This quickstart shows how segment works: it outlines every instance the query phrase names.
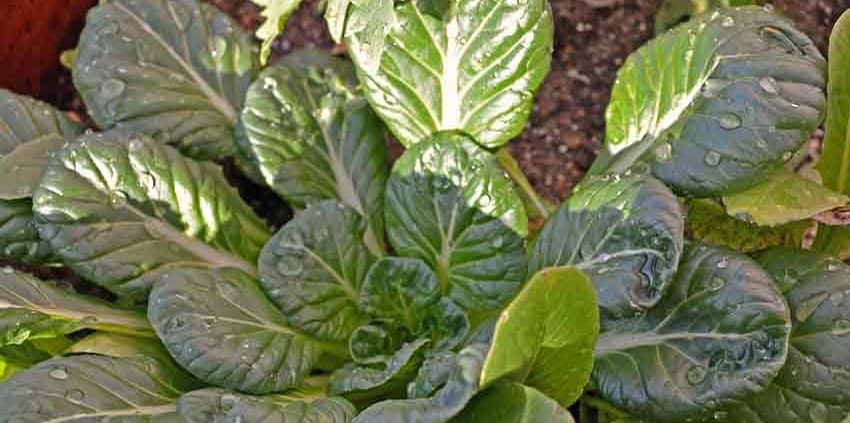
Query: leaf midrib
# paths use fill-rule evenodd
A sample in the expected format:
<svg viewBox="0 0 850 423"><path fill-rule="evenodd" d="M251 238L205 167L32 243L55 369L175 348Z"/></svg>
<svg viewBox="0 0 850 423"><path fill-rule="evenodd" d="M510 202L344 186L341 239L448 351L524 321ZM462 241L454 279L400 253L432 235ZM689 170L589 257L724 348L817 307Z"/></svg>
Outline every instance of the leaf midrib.
<svg viewBox="0 0 850 423"><path fill-rule="evenodd" d="M177 413L177 408L176 403L157 406L140 406L123 409L107 411L101 411L93 413L84 413L59 417L52 419L43 421L42 423L57 423L70 422L79 419L100 418L104 417L135 416L152 416L170 413Z"/></svg>

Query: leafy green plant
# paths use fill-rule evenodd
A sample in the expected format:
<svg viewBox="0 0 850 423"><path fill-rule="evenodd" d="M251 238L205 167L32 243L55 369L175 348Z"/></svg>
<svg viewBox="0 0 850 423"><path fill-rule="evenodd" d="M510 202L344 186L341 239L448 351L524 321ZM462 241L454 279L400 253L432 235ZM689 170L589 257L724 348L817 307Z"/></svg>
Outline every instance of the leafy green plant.
<svg viewBox="0 0 850 423"><path fill-rule="evenodd" d="M8 92L0 93L0 255L16 262L65 267L101 290L101 300L9 267L0 271L0 421L325 422L328 423L842 422L849 415L844 337L850 334L850 267L825 253L799 249L804 234L819 214L846 205L844 165L828 158L805 178L789 163L823 118L829 100L827 151L845 151L846 97L840 75L831 77L826 98L826 63L806 36L764 8L732 8L708 12L652 40L623 64L608 111L608 139L590 175L555 210L537 197L504 145L525 126L533 98L549 68L554 21L546 1L328 1L325 16L336 40L346 40L353 61L332 57L319 49L301 50L260 69L270 41L299 2L264 2L269 20L260 32L266 43L265 54L245 32L213 8L193 0L106 1L91 12L73 63L74 80L101 132L86 131L52 107ZM264 222L231 186L216 161L231 160L249 177L267 186L297 211L289 222ZM825 230L814 246L841 253L841 230ZM408 149L391 164L384 143L390 133ZM837 55L848 45L843 18L832 41Z"/></svg>

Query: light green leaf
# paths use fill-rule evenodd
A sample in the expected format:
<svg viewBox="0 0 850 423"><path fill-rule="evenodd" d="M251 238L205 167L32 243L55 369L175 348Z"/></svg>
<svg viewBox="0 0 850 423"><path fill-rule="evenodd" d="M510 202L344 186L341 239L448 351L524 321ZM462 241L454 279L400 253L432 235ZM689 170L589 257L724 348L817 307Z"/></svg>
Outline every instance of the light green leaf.
<svg viewBox="0 0 850 423"><path fill-rule="evenodd" d="M724 197L723 201L729 214L736 216L743 216L759 225L768 226L775 226L812 218L819 213L850 203L850 198L829 189L784 168L770 174L767 180L756 185L744 191Z"/></svg>
<svg viewBox="0 0 850 423"><path fill-rule="evenodd" d="M13 345L0 347L0 384L5 382L14 375L31 367L43 361L49 360L54 355L39 348L33 342L25 342L19 345Z"/></svg>
<svg viewBox="0 0 850 423"><path fill-rule="evenodd" d="M574 420L569 412L560 406L557 402L531 387L513 383L499 384L477 395L463 411L448 423L574 423Z"/></svg>
<svg viewBox="0 0 850 423"><path fill-rule="evenodd" d="M332 201L327 201L313 206L298 215L284 226L271 240L264 249L259 262L262 287L268 296L283 312L293 326L322 339L335 342L346 342L353 331L365 320L358 308L361 287L366 274L375 260L363 241L367 224L354 210Z"/></svg>
<svg viewBox="0 0 850 423"><path fill-rule="evenodd" d="M194 0L112 0L101 4L90 12L78 45L78 53L73 74L75 86L81 94L89 113L101 128L121 128L152 136L158 141L176 146L185 153L196 158L219 158L233 154L233 131L249 85L255 77L257 65L257 52L250 35L228 16L211 5Z"/></svg>
<svg viewBox="0 0 850 423"><path fill-rule="evenodd" d="M544 0L517 2L497 0L453 0L448 7L426 9L432 2L409 1L400 3L391 11L393 1L352 1L345 30L347 44L370 102L400 141L408 147L441 131L458 130L470 134L482 146L493 148L503 145L521 132L530 113L534 95L549 70L553 39L553 20L548 2Z"/></svg>
<svg viewBox="0 0 850 423"><path fill-rule="evenodd" d="M144 357L136 358L115 358L96 355L80 355L71 357L53 359L42 363L31 369L18 373L0 386L0 422L80 422L103 423L119 421L123 423L180 423L184 421L176 414L176 402L180 394L196 387L196 383L185 374L161 367L156 360Z"/></svg>
<svg viewBox="0 0 850 423"><path fill-rule="evenodd" d="M33 217L33 204L30 198L16 200L0 201L0 257L29 263L46 261L52 257L52 251L48 242L40 239Z"/></svg>
<svg viewBox="0 0 850 423"><path fill-rule="evenodd" d="M758 260L775 279L788 301L793 320L788 359L779 375L760 393L737 402L726 409L718 421L732 423L771 423L778 422L813 423L841 423L850 413L850 373L847 369L850 354L850 266L822 254L777 247L760 256Z"/></svg>
<svg viewBox="0 0 850 423"><path fill-rule="evenodd" d="M342 43L345 31L349 7L353 0L329 0L326 2L324 16L327 22L330 34L333 40L338 43Z"/></svg>
<svg viewBox="0 0 850 423"><path fill-rule="evenodd" d="M599 314L594 287L587 275L572 267L544 269L534 275L514 301L502 313L496 326L492 344L482 371L480 383L483 388L506 378L536 389L564 407L569 407L581 396L589 380L593 366L593 350L599 330Z"/></svg>
<svg viewBox="0 0 850 423"><path fill-rule="evenodd" d="M270 55L273 43L278 36L282 33L289 18L297 9L302 0L252 0L254 3L264 7L262 14L266 21L257 29L256 34L259 39L263 41L261 51L261 58L263 65L267 62Z"/></svg>
<svg viewBox="0 0 850 423"><path fill-rule="evenodd" d="M810 221L801 221L775 227L764 227L729 216L723 206L711 200L693 200L688 203L687 230L693 238L708 244L726 247L746 253L762 250L775 246L801 247L805 232L813 225Z"/></svg>
<svg viewBox="0 0 850 423"><path fill-rule="evenodd" d="M442 294L450 297L465 310L475 312L496 310L510 300L525 278L526 265L523 238L527 233L527 220L524 207L511 182L499 167L493 155L479 148L467 137L454 134L440 134L432 139L413 146L396 162L387 186L386 217L389 239L396 253L402 256L422 259L434 270L440 283Z"/></svg>
<svg viewBox="0 0 850 423"><path fill-rule="evenodd" d="M212 384L248 393L263 394L282 391L300 385L326 351L345 356L345 346L320 342L290 327L286 319L265 296L255 279L239 270L231 269L209 270L185 269L172 271L156 285L151 293L148 316L160 338L176 361L198 378Z"/></svg>
<svg viewBox="0 0 850 423"><path fill-rule="evenodd" d="M178 412L190 423L331 423L350 423L357 411L352 405L340 398L325 398L308 403L291 400L279 395L255 397L233 393L218 389L205 389L184 394L178 402Z"/></svg>
<svg viewBox="0 0 850 423"><path fill-rule="evenodd" d="M603 399L633 415L662 423L678 423L688 419L695 421L712 421L716 409L745 398L766 388L785 363L791 326L789 312L782 296L770 276L749 257L723 249L696 244L687 247L675 279L660 302L654 307L631 318L602 323L603 329L595 348L594 384Z"/></svg>
<svg viewBox="0 0 850 423"><path fill-rule="evenodd" d="M578 187L571 197L546 224L531 248L529 263L529 273L549 267L572 265L586 272L596 286L602 317L613 319L630 317L657 304L661 299L675 273L682 253L684 225L682 212L676 198L669 189L657 180L645 174L633 172L621 177L617 175L589 178Z"/></svg>
<svg viewBox="0 0 850 423"><path fill-rule="evenodd" d="M655 15L655 33L658 35L696 16L718 8L752 5L757 4L755 0L664 0Z"/></svg>
<svg viewBox="0 0 850 423"><path fill-rule="evenodd" d="M80 275L116 293L137 301L144 301L152 283L162 274L175 267L223 268L232 266L255 274L254 262L269 235L264 224L227 183L218 167L210 163L195 162L184 157L175 149L157 143L149 138L130 135L121 131L111 131L103 134L86 135L64 149L52 159L41 185L36 192L34 202L41 236L48 240L58 256Z"/></svg>
<svg viewBox="0 0 850 423"><path fill-rule="evenodd" d="M819 125L825 110L826 63L813 42L786 19L757 7L743 7L704 14L660 36L631 55L619 72L607 112L606 145L593 167L595 173L623 172L639 161L649 162L654 175L680 193L698 197L725 195L744 190L765 179L769 171L777 169L799 149Z"/></svg>

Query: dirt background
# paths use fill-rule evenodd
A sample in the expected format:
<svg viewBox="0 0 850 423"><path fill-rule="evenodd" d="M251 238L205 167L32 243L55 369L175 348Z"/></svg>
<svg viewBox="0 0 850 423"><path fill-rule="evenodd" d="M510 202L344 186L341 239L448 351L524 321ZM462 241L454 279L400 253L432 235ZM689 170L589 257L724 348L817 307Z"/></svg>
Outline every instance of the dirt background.
<svg viewBox="0 0 850 423"><path fill-rule="evenodd" d="M617 70L628 55L654 35L654 17L661 0L552 0L556 30L555 48L551 72L538 95L533 115L524 133L510 145L524 171L538 192L553 201L563 200L589 167L604 137L604 113ZM850 0L776 0L771 2L777 10L791 18L825 53L830 29L842 12L850 7ZM333 45L322 18L318 0L307 0L291 18L283 37L275 42L274 55L279 56L297 48L315 46L332 49L341 55L345 48ZM67 71L62 71L55 79L57 86L44 92L42 97L62 108L76 111L85 121L84 108L74 91ZM254 29L262 20L258 8L247 0L206 0L237 19L245 28ZM607 7L593 7L589 3L614 3ZM253 202L270 201L254 195ZM253 192L256 187L246 186L243 191Z"/></svg>

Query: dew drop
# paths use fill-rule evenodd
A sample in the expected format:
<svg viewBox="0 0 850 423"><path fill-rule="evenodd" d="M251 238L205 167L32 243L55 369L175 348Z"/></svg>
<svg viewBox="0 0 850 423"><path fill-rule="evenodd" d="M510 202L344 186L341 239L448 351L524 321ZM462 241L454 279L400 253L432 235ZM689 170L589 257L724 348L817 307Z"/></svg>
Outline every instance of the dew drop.
<svg viewBox="0 0 850 423"><path fill-rule="evenodd" d="M704 381L707 375L707 369L703 366L699 365L695 365L689 369L686 375L687 380L691 385L695 385L700 383Z"/></svg>
<svg viewBox="0 0 850 423"><path fill-rule="evenodd" d="M66 400L76 403L80 403L84 399L85 393L81 390L77 389L73 389L66 392L64 396Z"/></svg>
<svg viewBox="0 0 850 423"><path fill-rule="evenodd" d="M57 380L65 380L68 378L68 374L65 368L56 368L48 372L49 377L50 377Z"/></svg>
<svg viewBox="0 0 850 423"><path fill-rule="evenodd" d="M727 16L721 21L721 26L726 27L724 28L729 28L735 25L735 21L733 17L731 16Z"/></svg>
<svg viewBox="0 0 850 423"><path fill-rule="evenodd" d="M499 236L492 240L492 246L497 249L501 248L504 244L504 241L502 237L500 236Z"/></svg>
<svg viewBox="0 0 850 423"><path fill-rule="evenodd" d="M832 330L832 334L836 336L842 336L850 333L850 320L844 319L840 319L833 322Z"/></svg>
<svg viewBox="0 0 850 423"><path fill-rule="evenodd" d="M288 276L297 276L301 274L303 270L303 264L301 259L297 257L289 256L285 256L287 257L282 257L280 261L277 266L277 270L283 275Z"/></svg>
<svg viewBox="0 0 850 423"><path fill-rule="evenodd" d="M738 115L731 113L727 113L720 117L720 126L725 129L730 130L739 128L743 124L741 119Z"/></svg>
<svg viewBox="0 0 850 423"><path fill-rule="evenodd" d="M123 81L116 79L107 79L100 87L100 91L104 98L109 99L113 99L119 96L125 91L126 85Z"/></svg>
<svg viewBox="0 0 850 423"><path fill-rule="evenodd" d="M729 265L729 261L727 257L723 257L718 261L717 266L717 268L722 269L724 269L728 267Z"/></svg>
<svg viewBox="0 0 850 423"><path fill-rule="evenodd" d="M704 161L706 165L714 167L719 165L721 161L721 157L719 153L715 151L710 151L704 156Z"/></svg>
<svg viewBox="0 0 850 423"><path fill-rule="evenodd" d="M768 76L764 76L759 80L759 84L763 90L769 94L776 95L779 91L776 80L772 77Z"/></svg>

